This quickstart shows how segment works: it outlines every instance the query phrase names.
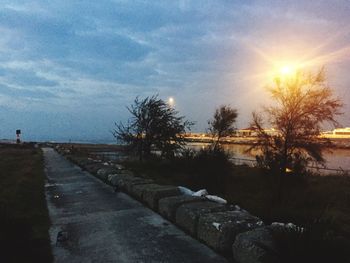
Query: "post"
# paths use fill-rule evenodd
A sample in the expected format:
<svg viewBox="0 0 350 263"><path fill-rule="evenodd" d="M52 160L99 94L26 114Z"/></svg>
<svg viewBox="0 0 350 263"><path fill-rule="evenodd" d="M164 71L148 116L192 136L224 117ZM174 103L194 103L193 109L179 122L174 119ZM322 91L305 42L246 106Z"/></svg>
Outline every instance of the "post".
<svg viewBox="0 0 350 263"><path fill-rule="evenodd" d="M21 142L20 139L21 130L19 129L17 130L16 131L16 143L19 144Z"/></svg>

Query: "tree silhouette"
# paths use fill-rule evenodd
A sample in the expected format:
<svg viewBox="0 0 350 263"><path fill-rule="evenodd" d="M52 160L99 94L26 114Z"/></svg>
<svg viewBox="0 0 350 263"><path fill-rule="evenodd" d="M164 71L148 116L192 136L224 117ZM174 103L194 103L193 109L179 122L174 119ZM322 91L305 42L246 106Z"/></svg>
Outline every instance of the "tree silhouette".
<svg viewBox="0 0 350 263"><path fill-rule="evenodd" d="M306 167L311 161L323 165L325 161L322 154L323 147L332 143L327 139L320 137L321 125L326 122L336 126L335 116L341 114L340 111L342 104L340 100L333 97L333 90L327 85L324 68L322 68L315 73L299 71L292 75L284 78L279 77L275 79L274 84L269 90L275 103L273 106L265 107L264 111L267 116L270 125L277 130L273 135L265 131L263 127L263 116L257 113L253 113L253 117L252 128L255 128L258 133L258 142L250 148L252 149L258 149L262 152L257 157L258 164L269 169L278 170L280 175L284 175L288 172L299 173L305 172Z"/></svg>
<svg viewBox="0 0 350 263"><path fill-rule="evenodd" d="M156 95L141 100L137 97L132 105L126 109L128 109L132 116L126 124L121 123L115 124L116 128L113 132L114 137L119 141L127 144L131 150L136 151L140 160L141 160L150 156L152 149L161 151L161 155L164 157L169 157L173 156L177 150L183 147L185 143L184 138L184 134L188 128L189 129L192 124L191 122L184 120L184 116L177 116L178 112L167 104Z"/></svg>
<svg viewBox="0 0 350 263"><path fill-rule="evenodd" d="M238 115L237 110L232 108L231 107L227 105L223 105L216 109L214 114L213 119L208 121L209 129L210 134L217 140L214 143L214 149L218 147L220 142L221 138L227 136L232 135L235 130L234 124Z"/></svg>

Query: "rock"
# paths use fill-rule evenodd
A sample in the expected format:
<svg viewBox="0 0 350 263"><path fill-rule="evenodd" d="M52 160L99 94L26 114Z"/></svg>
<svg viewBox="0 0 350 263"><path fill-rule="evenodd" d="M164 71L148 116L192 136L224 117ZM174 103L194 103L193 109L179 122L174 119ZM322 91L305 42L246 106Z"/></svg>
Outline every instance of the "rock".
<svg viewBox="0 0 350 263"><path fill-rule="evenodd" d="M142 177L135 177L134 179L130 180L125 180L124 183L124 191L131 195L133 195L133 190L131 189L137 185L154 184L154 180L150 179L140 178Z"/></svg>
<svg viewBox="0 0 350 263"><path fill-rule="evenodd" d="M203 201L204 199L203 197L199 197L188 195L179 195L181 196L176 196L168 197L160 199L158 204L159 206L159 213L166 218L172 221L175 221L176 213L176 211L180 205L187 203L197 202L199 201ZM180 191L182 194L181 190Z"/></svg>
<svg viewBox="0 0 350 263"><path fill-rule="evenodd" d="M299 233L301 234L306 230L302 227L300 227L292 223L287 223L273 222L272 224L271 222L270 229L271 229L273 233L278 233L276 234L283 232L295 233Z"/></svg>
<svg viewBox="0 0 350 263"><path fill-rule="evenodd" d="M263 225L263 222L258 218L252 215L245 211L235 210L237 211L228 211L213 213L205 214L200 217L198 223L198 238L205 243L217 251L224 252L228 252L232 249L232 245L237 235L240 233L248 231Z"/></svg>
<svg viewBox="0 0 350 263"><path fill-rule="evenodd" d="M114 174L116 171L116 169L110 168L100 168L98 171L97 169L96 176L99 178L103 180L107 180L108 175L110 174Z"/></svg>
<svg viewBox="0 0 350 263"><path fill-rule="evenodd" d="M134 180L138 180L138 178L128 173L121 173L117 174L114 174L108 175L107 180L112 186L116 186L117 187L121 190L125 191L126 190L126 186L128 182Z"/></svg>
<svg viewBox="0 0 350 263"><path fill-rule="evenodd" d="M118 178L118 174L111 174L107 176L106 183L113 186L118 186L114 183L115 184L111 183L115 181L114 180L118 179L117 176Z"/></svg>
<svg viewBox="0 0 350 263"><path fill-rule="evenodd" d="M131 189L130 194L147 204L150 208L157 211L158 207L158 202L161 198L180 195L180 192L178 188L174 186L161 185L155 184L140 184L133 186Z"/></svg>
<svg viewBox="0 0 350 263"><path fill-rule="evenodd" d="M176 224L194 236L197 236L197 226L199 218L204 215L208 213L222 211L226 209L224 205L209 201L203 201L201 202L190 203L184 204L179 206L176 212L175 220Z"/></svg>
<svg viewBox="0 0 350 263"><path fill-rule="evenodd" d="M276 245L272 235L270 229L266 227L261 227L250 231L239 234L236 238L234 243L232 247L233 256L237 263L275 263L280 262Z"/></svg>
<svg viewBox="0 0 350 263"><path fill-rule="evenodd" d="M130 188L130 195L141 201L143 201L142 196L146 186L142 184L138 184L134 185L134 186ZM155 184L151 184L151 188L153 185Z"/></svg>
<svg viewBox="0 0 350 263"><path fill-rule="evenodd" d="M134 173L128 170L116 170L116 174L126 174L134 177L138 177L134 175Z"/></svg>
<svg viewBox="0 0 350 263"><path fill-rule="evenodd" d="M84 158L85 159L76 160L76 163L81 167L83 167L89 164L91 164L91 161L88 160Z"/></svg>
<svg viewBox="0 0 350 263"><path fill-rule="evenodd" d="M102 168L103 167L99 164L95 163L96 164L88 164L82 167L85 170L91 173L96 174L98 170Z"/></svg>
<svg viewBox="0 0 350 263"><path fill-rule="evenodd" d="M119 170L124 170L125 169L124 166L123 166L120 164L114 164L115 168Z"/></svg>
<svg viewBox="0 0 350 263"><path fill-rule="evenodd" d="M146 187L144 193L143 191L142 197L143 201L152 209L156 211L158 211L158 203L160 199L166 197L177 196L181 194L176 186L166 186L162 185L158 187L154 187L150 188Z"/></svg>
<svg viewBox="0 0 350 263"><path fill-rule="evenodd" d="M118 180L123 179L121 178L128 176L126 175L114 174L110 174L107 176L107 180L106 180L109 185L110 183L110 185L119 187L118 182Z"/></svg>

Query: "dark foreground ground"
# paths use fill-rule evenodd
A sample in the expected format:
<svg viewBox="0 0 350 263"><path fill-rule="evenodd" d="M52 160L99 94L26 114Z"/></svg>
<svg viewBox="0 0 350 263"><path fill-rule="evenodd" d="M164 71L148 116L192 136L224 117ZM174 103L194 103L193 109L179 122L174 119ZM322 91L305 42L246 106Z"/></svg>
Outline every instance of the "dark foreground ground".
<svg viewBox="0 0 350 263"><path fill-rule="evenodd" d="M20 145L0 144L0 262L51 262L52 260L48 231L50 224L45 198L44 189L45 180L43 162L41 150L33 147L33 145Z"/></svg>
<svg viewBox="0 0 350 263"><path fill-rule="evenodd" d="M212 250L190 237L160 216L123 193L114 191L110 186L106 185L91 175L68 161L51 148L43 148L48 179L47 196L50 215L52 222L50 234L55 262L116 262L120 263L137 262L209 262L227 262L224 258L216 254ZM56 242L58 233L63 233L64 240Z"/></svg>

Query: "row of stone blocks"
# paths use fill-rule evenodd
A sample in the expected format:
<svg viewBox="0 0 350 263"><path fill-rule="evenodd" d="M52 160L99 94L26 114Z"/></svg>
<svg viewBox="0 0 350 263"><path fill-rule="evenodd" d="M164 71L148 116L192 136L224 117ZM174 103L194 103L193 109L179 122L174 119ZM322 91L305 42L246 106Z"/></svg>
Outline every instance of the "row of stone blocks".
<svg viewBox="0 0 350 263"><path fill-rule="evenodd" d="M216 251L228 255L233 252L237 262L276 262L277 258L270 229L264 226L263 222L258 218L243 210L236 206L220 204L215 202L209 201L204 197L200 197L182 194L177 186L161 185L156 184L151 180L133 176L131 173L125 170L117 171L118 173L109 174L105 172L106 170L100 169L97 173L98 177L115 187L129 194L180 227L188 233L214 249Z"/></svg>
<svg viewBox="0 0 350 263"><path fill-rule="evenodd" d="M270 227L266 227L260 219L243 210L236 206L220 204L215 202L209 201L204 197L200 197L188 195L183 195L177 186L161 185L155 184L153 180L137 177L130 172L119 167L107 167L103 164L87 162L86 160L80 160L74 159L73 161L105 182L120 191L123 191L145 204L149 207L177 225L191 235L211 247L216 251L228 255L232 252L234 259L238 262L244 263L263 262L278 262L277 254L271 233Z"/></svg>

